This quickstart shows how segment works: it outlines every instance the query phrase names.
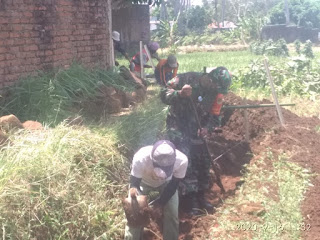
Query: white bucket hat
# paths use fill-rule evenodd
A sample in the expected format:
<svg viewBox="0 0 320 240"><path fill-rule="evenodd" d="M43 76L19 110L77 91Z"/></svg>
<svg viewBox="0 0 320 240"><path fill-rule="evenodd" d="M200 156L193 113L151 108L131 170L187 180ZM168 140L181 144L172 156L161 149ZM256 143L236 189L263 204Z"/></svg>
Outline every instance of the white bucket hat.
<svg viewBox="0 0 320 240"><path fill-rule="evenodd" d="M116 41L120 41L120 33L116 31L113 31L112 34L112 39Z"/></svg>
<svg viewBox="0 0 320 240"><path fill-rule="evenodd" d="M174 144L169 141L165 140L160 140L154 144L153 148L151 152L151 158L153 162L154 170L157 176L161 177L161 178L165 179L171 176L173 172L174 165L176 160L176 152Z"/></svg>

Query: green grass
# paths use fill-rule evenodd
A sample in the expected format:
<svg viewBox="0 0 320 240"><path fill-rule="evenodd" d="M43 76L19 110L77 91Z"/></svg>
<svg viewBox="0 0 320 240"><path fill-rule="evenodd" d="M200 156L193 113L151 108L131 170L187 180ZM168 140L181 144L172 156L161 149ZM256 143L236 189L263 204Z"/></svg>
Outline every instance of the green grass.
<svg viewBox="0 0 320 240"><path fill-rule="evenodd" d="M217 220L219 227L212 231L212 236L215 239L250 239L254 240L285 239L291 240L300 239L302 227L309 228L311 223L303 219L300 209L300 205L309 186L311 186L310 179L311 175L309 171L300 167L296 164L290 162L288 157L282 154L277 157L273 155L271 151L267 151L264 156L259 159L253 164L247 166L247 170L243 178L245 182L240 188L235 197L226 201L224 207L219 210Z"/></svg>
<svg viewBox="0 0 320 240"><path fill-rule="evenodd" d="M255 59L262 58L261 56L257 56L252 54L248 51L237 51L233 52L203 52L182 54L178 54L177 57L179 64L179 72L184 73L182 72L195 71L203 71L203 66L210 67L225 66L232 72L240 68L246 67L251 61ZM282 58L271 57L270 60L272 62L285 60Z"/></svg>
<svg viewBox="0 0 320 240"><path fill-rule="evenodd" d="M5 239L83 239L87 236L98 236L104 233L113 238L119 236L119 228L123 228L123 215L119 207L127 179L128 166L125 159L120 155L116 147L116 140L110 135L106 137L96 134L86 128L76 128L60 125L55 128L35 133L23 131L10 137L13 144L7 145L0 153L0 223L2 234Z"/></svg>
<svg viewBox="0 0 320 240"><path fill-rule="evenodd" d="M232 52L230 51L228 52L200 52L181 54L176 54L177 60L179 64L179 68L178 73L182 73L192 71L196 71L203 72L203 68L205 67L226 66L230 71L234 71L240 68L246 67L252 60L257 59L263 58L263 56L259 56L252 54L248 51L236 51ZM274 57L270 57L270 62L274 62L285 61L285 58ZM128 66L128 61L121 57L117 59L121 65ZM162 58L166 58L168 56L159 56ZM153 60L154 63L157 63L157 60ZM149 69L148 72L152 72Z"/></svg>
<svg viewBox="0 0 320 240"><path fill-rule="evenodd" d="M136 151L141 147L150 144L154 143L157 139L162 137L164 131L165 125L166 111L166 107L161 101L159 97L158 98L160 88L155 86L150 86L148 89L149 94L152 95L145 102L141 104L132 112L129 115L117 116L109 118L107 123L102 124L98 126L93 127L93 129L101 134L108 136L110 134L116 137L117 141L128 151L132 153Z"/></svg>
<svg viewBox="0 0 320 240"><path fill-rule="evenodd" d="M128 156L146 144L152 144L163 131L165 117L164 106L157 96L159 88L154 88L154 97L137 107L130 115L112 118L106 123L84 127L72 127L61 124L53 128L49 128L38 133L21 131L11 135L10 139L13 144L6 145L0 152L0 234L7 239L85 239L89 238L104 239L122 239L125 219L121 206L121 201L126 195L130 163Z"/></svg>

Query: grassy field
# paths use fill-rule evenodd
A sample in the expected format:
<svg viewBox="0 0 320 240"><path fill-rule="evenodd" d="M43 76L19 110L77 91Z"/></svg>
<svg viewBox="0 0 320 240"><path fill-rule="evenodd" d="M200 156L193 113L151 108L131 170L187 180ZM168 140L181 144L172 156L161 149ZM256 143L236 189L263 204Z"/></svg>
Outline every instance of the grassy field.
<svg viewBox="0 0 320 240"><path fill-rule="evenodd" d="M18 89L22 95L16 94L9 105L18 112L25 108L23 118L28 118L30 113L42 113L41 120L47 126L57 125L40 132L19 131L10 133L11 143L0 150L0 235L5 239L88 239L118 239L122 237L125 221L120 199L126 195L129 169L132 154L140 147L154 142L164 129L166 110L158 97L159 87L149 87L150 97L129 114L117 117L110 117L105 121L80 127L72 127L55 121L59 107L71 102L75 89L80 88L82 92L92 95L99 80L110 84L110 74L101 71L80 73L77 68L70 71L62 71L55 75L45 75L39 85L39 78L35 78ZM284 209L289 213L285 217L295 216L294 222L298 222L302 215L297 204L303 195L306 177L304 170L293 165L286 169L283 158L275 160L274 172L266 172L262 163L249 167L251 174L244 176L248 183L243 186L242 200L255 198L266 203L267 208L276 206L266 221L278 221L280 208ZM254 59L261 58L244 51L237 52L220 52L177 54L181 72L192 71L201 71L205 65L209 67L223 65L233 71L245 67ZM247 190L254 189L257 182L273 181L283 189L284 195L293 200L280 205ZM239 93L252 99L271 97L261 90L255 90L235 89ZM300 101L307 105L317 106L315 101L292 95L287 97L291 102ZM305 109L304 105L296 107L301 114L315 115L320 108ZM285 58L270 58L270 63L283 64ZM254 239L271 239L269 235L257 235ZM222 208L223 216L227 218L229 209ZM227 224L228 219L220 218L221 222ZM291 186L287 186L288 182L296 182ZM294 235L292 239L297 239L299 235ZM119 62L127 65L124 59ZM230 201L238 202L239 198ZM273 158L268 154L265 158ZM296 169L295 173L290 171Z"/></svg>
<svg viewBox="0 0 320 240"><path fill-rule="evenodd" d="M232 52L198 52L182 54L176 54L177 60L179 64L179 73L189 72L190 71L198 71L202 72L204 67L208 67L223 66L227 67L230 71L234 71L240 68L246 67L251 61L256 59L263 58L263 56L257 56L252 54L248 51L236 51ZM117 58L117 59L121 65L128 66L128 61L121 57ZM273 62L285 61L286 60L281 58L275 57L269 57L270 61ZM166 58L166 55L160 55L161 58ZM153 60L154 64L156 64L157 60ZM150 74L151 70L147 69Z"/></svg>

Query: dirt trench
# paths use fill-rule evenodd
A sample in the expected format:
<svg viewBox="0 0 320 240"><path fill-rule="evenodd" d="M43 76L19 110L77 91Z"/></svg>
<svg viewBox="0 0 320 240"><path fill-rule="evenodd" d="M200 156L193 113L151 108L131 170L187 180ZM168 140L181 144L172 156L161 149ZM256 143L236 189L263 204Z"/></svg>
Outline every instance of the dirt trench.
<svg viewBox="0 0 320 240"><path fill-rule="evenodd" d="M258 156L270 148L274 153L286 151L296 152L290 160L299 164L315 173L320 173L320 158L318 152L320 145L320 133L316 131L320 124L320 119L316 117L307 118L298 116L286 109L282 108L286 125L285 129L281 127L275 108L259 108L257 109L247 109L247 115L249 123L249 142L245 142L245 125L244 110L239 110L225 111L222 119L223 127L223 132L217 135L209 141L209 147L214 156L218 156L227 151L229 151L217 160L222 170L222 182L226 190L225 194L220 193L219 187L215 184L213 179L211 190L207 194L207 199L217 208L222 205L224 200L235 195L238 187L242 184L241 177L243 165L251 162L252 155ZM303 240L320 239L320 205L318 204L320 197L320 176L316 176L311 180L314 187L309 189L301 208L304 218L313 224L309 232L303 233ZM180 240L205 239L208 232L217 222L214 213L201 217L189 218L180 210ZM144 239L149 240L155 240L162 236L159 230L161 224L153 222L145 229ZM227 105L243 105L244 101L239 97L230 93L225 100ZM261 101L247 101L248 104L254 104L271 103L267 100Z"/></svg>

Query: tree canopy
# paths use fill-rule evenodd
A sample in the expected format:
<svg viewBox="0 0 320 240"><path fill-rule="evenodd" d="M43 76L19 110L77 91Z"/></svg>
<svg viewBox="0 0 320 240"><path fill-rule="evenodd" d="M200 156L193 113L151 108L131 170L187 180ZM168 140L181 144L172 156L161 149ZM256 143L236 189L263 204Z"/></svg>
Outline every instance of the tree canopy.
<svg viewBox="0 0 320 240"><path fill-rule="evenodd" d="M320 28L320 0L289 0L289 6L290 18L291 22L297 25L297 26L301 26L309 28ZM284 2L280 2L271 10L270 15L270 24L285 24L286 20L285 15L283 10L284 6Z"/></svg>

